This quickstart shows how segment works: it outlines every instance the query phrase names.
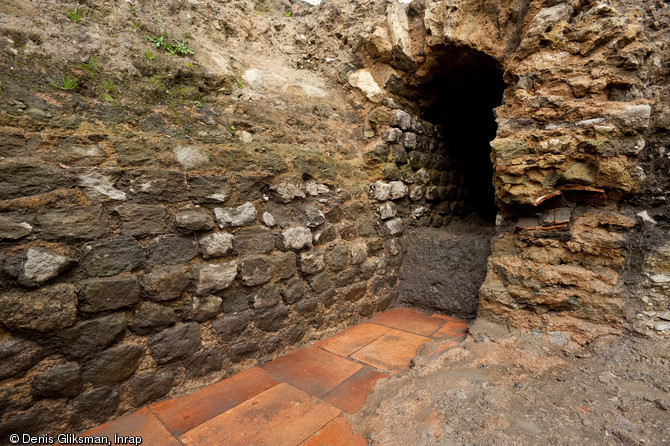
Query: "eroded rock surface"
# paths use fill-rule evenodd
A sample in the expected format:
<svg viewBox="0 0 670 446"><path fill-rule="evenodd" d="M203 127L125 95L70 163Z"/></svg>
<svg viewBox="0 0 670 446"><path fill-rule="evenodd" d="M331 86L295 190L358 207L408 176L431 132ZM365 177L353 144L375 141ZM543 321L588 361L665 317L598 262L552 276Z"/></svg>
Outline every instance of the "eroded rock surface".
<svg viewBox="0 0 670 446"><path fill-rule="evenodd" d="M670 96L668 85L670 11L666 2L483 2L476 0L401 3L378 0L326 0L317 7L279 2L151 2L141 7L123 1L87 2L85 15L75 24L57 3L14 1L0 6L0 351L0 430L39 433L80 431L163 397L182 395L360 321L406 298L452 314L473 315L479 297L478 314L575 348L586 348L608 334L645 336L654 339L668 337L668 221ZM496 227L489 260L476 230L461 237L457 247L440 242L451 223L474 213ZM172 55L146 39L163 35L168 43L179 37L195 54ZM541 427L535 420L485 418L493 426ZM606 431L626 444L644 437L635 429ZM432 284L444 285L455 294L448 309ZM412 437L405 442L423 444L425 439ZM436 233L431 242L416 237Z"/></svg>
<svg viewBox="0 0 670 446"><path fill-rule="evenodd" d="M576 352L566 349L568 339L560 332L521 332L479 320L474 323L466 340L454 348L436 354L429 344L414 360L414 367L409 373L392 377L378 384L365 406L350 419L354 431L361 432L371 445L423 444L529 444L552 443L567 445L585 441L621 443L626 442L662 443L667 436L668 381L663 371L667 366L667 340L655 341L614 336L604 337L593 343L588 352ZM652 357L649 361L631 361L631 352Z"/></svg>

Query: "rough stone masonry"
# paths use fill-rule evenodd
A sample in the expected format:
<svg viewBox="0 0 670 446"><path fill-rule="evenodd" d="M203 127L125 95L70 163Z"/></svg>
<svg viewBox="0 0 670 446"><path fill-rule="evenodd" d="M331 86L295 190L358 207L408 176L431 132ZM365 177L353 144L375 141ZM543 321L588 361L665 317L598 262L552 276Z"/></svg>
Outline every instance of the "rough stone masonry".
<svg viewBox="0 0 670 446"><path fill-rule="evenodd" d="M184 394L352 324L394 304L410 304L464 317L477 315L581 345L605 333L666 336L670 331L667 146L670 124L668 31L670 24L667 2L501 0L485 2L466 0L396 2L328 0L287 17L281 2L152 2L132 8L125 1L90 3L80 23L68 20L61 3L14 0L0 7L0 439L14 432L79 431L161 398ZM188 38L195 55L173 56L146 40L160 34ZM486 99L482 73L498 77L500 97ZM487 185L496 220L481 210ZM483 127L494 106L491 138ZM483 108L482 119L461 119ZM484 148L469 142L482 133Z"/></svg>

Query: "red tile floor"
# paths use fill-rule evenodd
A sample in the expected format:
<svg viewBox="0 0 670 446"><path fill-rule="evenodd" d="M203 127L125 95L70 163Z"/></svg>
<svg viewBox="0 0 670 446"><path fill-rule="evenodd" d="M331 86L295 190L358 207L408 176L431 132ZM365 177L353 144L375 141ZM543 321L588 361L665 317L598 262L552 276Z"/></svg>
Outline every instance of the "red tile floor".
<svg viewBox="0 0 670 446"><path fill-rule="evenodd" d="M185 396L155 403L88 431L81 435L108 436L113 445L114 435L141 436L145 446L218 446L251 445L354 446L367 444L362 435L353 432L345 416L361 408L379 380L407 370L419 347L431 339L443 339L436 351L441 351L464 338L467 322L453 318L406 308L396 308L380 314L368 321L349 328L333 336Z"/></svg>

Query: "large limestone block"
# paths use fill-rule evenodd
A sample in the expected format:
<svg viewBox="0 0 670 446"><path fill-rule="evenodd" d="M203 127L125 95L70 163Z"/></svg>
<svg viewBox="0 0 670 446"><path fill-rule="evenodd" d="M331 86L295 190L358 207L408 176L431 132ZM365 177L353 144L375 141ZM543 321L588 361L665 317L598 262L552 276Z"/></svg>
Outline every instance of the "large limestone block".
<svg viewBox="0 0 670 446"><path fill-rule="evenodd" d="M372 57L380 59L382 61L389 61L391 57L392 46L387 28L383 27L376 27L372 33L369 36L366 42L366 48Z"/></svg>
<svg viewBox="0 0 670 446"><path fill-rule="evenodd" d="M252 203L248 202L235 208L215 208L214 211L217 222L221 228L252 225L255 221L257 216L257 212L255 207Z"/></svg>
<svg viewBox="0 0 670 446"><path fill-rule="evenodd" d="M349 84L353 87L358 88L371 101L375 103L381 102L383 98L383 93L381 89L374 79L372 75L368 70L362 69L349 75Z"/></svg>
<svg viewBox="0 0 670 446"><path fill-rule="evenodd" d="M311 232L308 228L302 227L295 227L293 228L289 228L283 231L280 235L280 240L282 245L285 250L298 250L312 245L312 237Z"/></svg>
<svg viewBox="0 0 670 446"><path fill-rule="evenodd" d="M387 21L389 30L389 34L392 46L398 45L405 54L406 55L411 57L412 53L411 48L411 38L409 32L409 23L407 13L408 5L400 2L394 2L389 4L387 11Z"/></svg>
<svg viewBox="0 0 670 446"><path fill-rule="evenodd" d="M568 21L573 13L573 7L568 4L561 3L561 4L556 5L549 8L544 8L539 11L532 20L527 35L530 36L535 36L544 33L546 29L550 28L551 26L560 21Z"/></svg>
<svg viewBox="0 0 670 446"><path fill-rule="evenodd" d="M459 0L449 0L447 1L435 2L428 5L425 12L424 19L424 25L427 31L427 43L430 47L454 40L453 39L459 16Z"/></svg>
<svg viewBox="0 0 670 446"><path fill-rule="evenodd" d="M229 262L213 264L201 264L194 267L193 272L195 283L195 290L198 295L203 295L228 288L236 277L238 268L236 261L229 261Z"/></svg>

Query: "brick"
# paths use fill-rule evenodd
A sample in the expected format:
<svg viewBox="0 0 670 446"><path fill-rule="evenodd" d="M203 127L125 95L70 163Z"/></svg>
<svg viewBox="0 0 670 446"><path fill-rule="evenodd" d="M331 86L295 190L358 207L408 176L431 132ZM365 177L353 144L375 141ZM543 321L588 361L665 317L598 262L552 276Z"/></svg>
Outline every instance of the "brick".
<svg viewBox="0 0 670 446"><path fill-rule="evenodd" d="M429 338L412 334L398 330L392 330L350 356L363 363L384 371L394 374L407 370L420 345L430 340Z"/></svg>
<svg viewBox="0 0 670 446"><path fill-rule="evenodd" d="M441 327L446 322L443 320L417 310L406 308L397 308L378 315L371 319L371 322L406 331L423 336L430 336Z"/></svg>
<svg viewBox="0 0 670 446"><path fill-rule="evenodd" d="M178 436L219 415L258 394L278 384L278 380L260 368L253 368L244 372L235 375L222 381L204 388L188 395L152 404L150 408L159 418L171 432Z"/></svg>
<svg viewBox="0 0 670 446"><path fill-rule="evenodd" d="M354 413L363 406L379 380L390 377L390 375L379 372L367 366L357 372L325 395L322 399L350 413Z"/></svg>
<svg viewBox="0 0 670 446"><path fill-rule="evenodd" d="M227 446L297 445L338 415L340 411L329 404L321 401L285 383L281 383L188 432L179 438L185 446L197 446L209 444L220 444L223 437Z"/></svg>
<svg viewBox="0 0 670 446"><path fill-rule="evenodd" d="M109 444L115 444L115 435L130 436L137 436L150 443L163 446L180 446L179 441L169 433L163 424L150 412L148 408L143 408L138 411L124 416L83 433L84 436L105 436L109 439Z"/></svg>
<svg viewBox="0 0 670 446"><path fill-rule="evenodd" d="M344 330L333 336L318 342L316 345L328 351L344 357L348 356L377 339L391 330L391 328L371 323L362 323Z"/></svg>
<svg viewBox="0 0 670 446"><path fill-rule="evenodd" d="M262 366L263 369L280 378L284 381L319 398L359 370L361 366L351 361L345 359L316 347L307 347L276 359Z"/></svg>

